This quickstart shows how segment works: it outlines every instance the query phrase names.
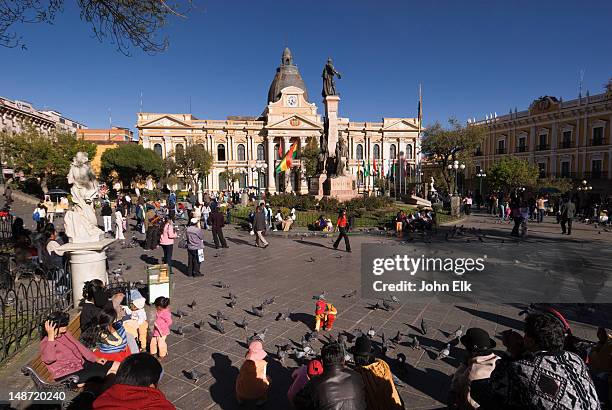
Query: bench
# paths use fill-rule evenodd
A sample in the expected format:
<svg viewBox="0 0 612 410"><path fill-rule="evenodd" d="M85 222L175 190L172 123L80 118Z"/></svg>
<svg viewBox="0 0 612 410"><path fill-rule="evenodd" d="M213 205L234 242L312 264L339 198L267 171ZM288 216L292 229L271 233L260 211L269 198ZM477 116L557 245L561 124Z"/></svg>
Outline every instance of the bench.
<svg viewBox="0 0 612 410"><path fill-rule="evenodd" d="M59 391L77 391L78 376L70 376L59 382L55 381L44 362L41 359L40 352L35 358L21 369L22 373L26 376L30 376L35 384L38 391L52 392ZM73 318L72 318L68 326L67 331L77 339L78 341L81 335L80 322L80 313Z"/></svg>

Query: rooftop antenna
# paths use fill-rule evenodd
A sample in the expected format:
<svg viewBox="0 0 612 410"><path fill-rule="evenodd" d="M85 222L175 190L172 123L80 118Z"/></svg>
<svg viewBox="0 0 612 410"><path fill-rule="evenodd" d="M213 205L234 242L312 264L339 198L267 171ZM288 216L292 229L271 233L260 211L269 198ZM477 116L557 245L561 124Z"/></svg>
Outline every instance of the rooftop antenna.
<svg viewBox="0 0 612 410"><path fill-rule="evenodd" d="M139 112L142 113L143 107L143 93L141 89L140 94L140 105Z"/></svg>
<svg viewBox="0 0 612 410"><path fill-rule="evenodd" d="M581 98L582 94L583 83L585 71L585 69L580 69L579 74L579 98Z"/></svg>

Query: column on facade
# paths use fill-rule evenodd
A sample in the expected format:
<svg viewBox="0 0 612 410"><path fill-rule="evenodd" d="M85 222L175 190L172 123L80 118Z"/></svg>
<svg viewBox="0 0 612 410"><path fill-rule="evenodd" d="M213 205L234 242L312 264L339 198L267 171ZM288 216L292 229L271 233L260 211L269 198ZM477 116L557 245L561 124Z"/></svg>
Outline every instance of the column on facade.
<svg viewBox="0 0 612 410"><path fill-rule="evenodd" d="M267 141L267 163L268 165L267 170L268 184L267 184L269 192L275 192L276 190L274 174L275 170L274 163L274 140L272 136L269 135L266 137Z"/></svg>
<svg viewBox="0 0 612 410"><path fill-rule="evenodd" d="M291 179L293 175L292 169L290 168L285 171L284 179L283 183L285 188L285 192L292 192L293 190ZM284 135L283 140L283 144L284 148L283 153L284 155L289 148L291 144L290 141L290 137Z"/></svg>
<svg viewBox="0 0 612 410"><path fill-rule="evenodd" d="M172 150L171 137L167 136L163 136L164 147L164 151L163 156L165 158L170 154Z"/></svg>
<svg viewBox="0 0 612 410"><path fill-rule="evenodd" d="M534 165L535 161L535 155L536 143L537 145L536 139L538 138L536 125L535 127L535 125L530 128L529 149L529 163Z"/></svg>
<svg viewBox="0 0 612 410"><path fill-rule="evenodd" d="M556 121L552 126L551 146L550 165L550 170L551 176L556 177L557 155L557 150L558 130L559 126Z"/></svg>

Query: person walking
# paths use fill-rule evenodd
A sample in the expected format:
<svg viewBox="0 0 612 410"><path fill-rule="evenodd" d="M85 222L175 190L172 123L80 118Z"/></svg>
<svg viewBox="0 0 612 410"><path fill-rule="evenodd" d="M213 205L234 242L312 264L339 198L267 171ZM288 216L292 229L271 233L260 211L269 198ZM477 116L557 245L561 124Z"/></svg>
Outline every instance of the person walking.
<svg viewBox="0 0 612 410"><path fill-rule="evenodd" d="M468 193L466 197L463 199L464 207L464 213L469 216L471 212L472 203L473 203L472 197L470 193Z"/></svg>
<svg viewBox="0 0 612 410"><path fill-rule="evenodd" d="M174 227L174 222L171 217L167 217L162 228L160 239L160 244L163 250L164 256L164 262L168 267L168 273L171 274L173 273L172 268L172 258L173 254L174 240L177 236Z"/></svg>
<svg viewBox="0 0 612 410"><path fill-rule="evenodd" d="M208 223L209 216L212 210L209 204L204 204L202 208L201 209L201 213L204 224L204 228L202 229L208 229L209 221Z"/></svg>
<svg viewBox="0 0 612 410"><path fill-rule="evenodd" d="M187 276L196 277L203 276L200 270L200 265L204 260L204 232L199 226L199 220L192 218L189 225L186 230L187 247L188 255L188 261Z"/></svg>
<svg viewBox="0 0 612 410"><path fill-rule="evenodd" d="M339 214L337 222L336 230L340 232L339 236L333 245L333 248L337 250L339 244L341 239L344 238L346 252L351 252L350 242L347 233L347 226L348 224L346 214L346 210L342 209Z"/></svg>
<svg viewBox="0 0 612 410"><path fill-rule="evenodd" d="M119 240L125 240L125 238L123 232L124 219L123 214L123 208L121 205L116 208L115 215L115 238Z"/></svg>
<svg viewBox="0 0 612 410"><path fill-rule="evenodd" d="M562 204L560 209L561 217L561 224L562 234L565 234L567 230L567 235L571 235L572 224L576 211L576 207L571 198L572 197L566 196ZM565 228L567 224L567 229Z"/></svg>
<svg viewBox="0 0 612 410"><path fill-rule="evenodd" d="M132 206L132 200L130 195L128 194L130 193L126 193L124 197L124 202L125 200L126 207L125 212L126 210L126 216L128 216L131 214Z"/></svg>
<svg viewBox="0 0 612 410"><path fill-rule="evenodd" d="M46 223L46 208L42 202L38 204L33 213L33 217L34 221L36 221L37 226L36 228L38 232L41 232L44 227Z"/></svg>
<svg viewBox="0 0 612 410"><path fill-rule="evenodd" d="M219 248L220 244L224 248L229 248L223 234L222 228L224 227L224 218L222 214L217 207L215 210L211 212L209 219L212 228L212 232L213 240L215 244L215 248Z"/></svg>
<svg viewBox="0 0 612 410"><path fill-rule="evenodd" d="M143 197L139 195L137 202L135 213L136 219L136 230L143 234L145 233L145 229L144 222L146 209L145 211L145 202Z"/></svg>
<svg viewBox="0 0 612 410"><path fill-rule="evenodd" d="M536 202L537 210L538 214L537 215L538 217L537 222L539 223L543 223L544 215L545 217L545 213L546 207L545 209L545 204L547 201L543 196L539 196Z"/></svg>
<svg viewBox="0 0 612 410"><path fill-rule="evenodd" d="M255 233L255 243L258 248L260 241L263 245L263 248L267 248L269 244L263 236L263 233L266 229L266 225L265 216L261 206L257 206L256 211L254 216L253 229Z"/></svg>
<svg viewBox="0 0 612 410"><path fill-rule="evenodd" d="M105 233L112 232L112 209L109 201L104 201L104 202L101 209L101 214L103 221L104 227L104 231Z"/></svg>

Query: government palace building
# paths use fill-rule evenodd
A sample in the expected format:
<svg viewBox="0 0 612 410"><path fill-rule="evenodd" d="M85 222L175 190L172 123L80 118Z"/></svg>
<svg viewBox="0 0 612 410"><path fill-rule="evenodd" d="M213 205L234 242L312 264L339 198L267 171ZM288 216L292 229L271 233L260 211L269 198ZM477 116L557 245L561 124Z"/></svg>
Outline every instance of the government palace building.
<svg viewBox="0 0 612 410"><path fill-rule="evenodd" d="M282 54L281 62L271 83L263 113L257 117L228 117L224 120L199 119L190 114L164 113L138 113L137 126L140 144L155 151L162 158L195 144L202 144L212 153L214 160L211 172L204 179L204 190L227 190L226 180L220 174L225 171L232 171L241 175L238 184L241 188L252 186L267 189L271 192L285 192L308 193L308 185L299 156L300 149L313 140L319 143L324 130L325 118L319 113L317 105L310 97L290 51L287 47ZM416 172L420 155L419 118L383 118L381 122L353 122L346 118L339 118L338 132L348 143L348 165L350 173L356 176L361 190L371 190L374 186L373 176L364 176L364 164L377 162L378 166L387 169L394 159L402 155L408 165L408 173ZM284 154L295 141L298 145L298 155L290 170L276 175L275 167Z"/></svg>

